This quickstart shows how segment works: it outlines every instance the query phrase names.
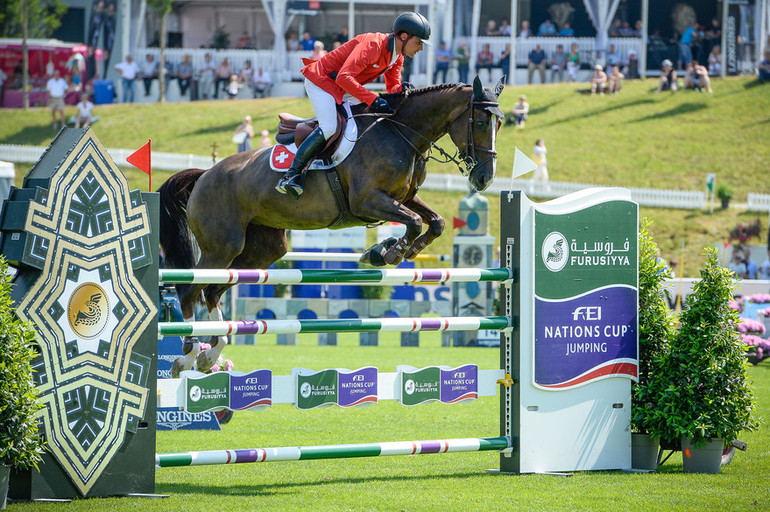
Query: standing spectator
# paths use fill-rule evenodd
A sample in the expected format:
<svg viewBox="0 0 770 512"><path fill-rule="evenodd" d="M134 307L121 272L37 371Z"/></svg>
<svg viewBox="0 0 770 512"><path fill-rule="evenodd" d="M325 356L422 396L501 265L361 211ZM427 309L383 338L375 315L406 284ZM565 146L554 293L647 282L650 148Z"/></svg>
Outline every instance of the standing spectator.
<svg viewBox="0 0 770 512"><path fill-rule="evenodd" d="M550 65L552 73L552 78L551 80L554 84L558 78L559 83L564 81L564 71L567 65L567 54L565 54L562 43L556 46L556 51L552 55L550 61Z"/></svg>
<svg viewBox="0 0 770 512"><path fill-rule="evenodd" d="M200 70L199 87L199 91L203 99L207 99L210 97L212 89L214 85L216 67L209 52L204 55L204 62Z"/></svg>
<svg viewBox="0 0 770 512"><path fill-rule="evenodd" d="M563 37L574 37L574 31L571 27L570 23L566 22L565 22L562 27L558 32L558 36Z"/></svg>
<svg viewBox="0 0 770 512"><path fill-rule="evenodd" d="M154 56L151 54L147 54L145 62L142 65L141 71L145 92L144 96L149 96L153 79L158 78L159 74L158 63L154 60Z"/></svg>
<svg viewBox="0 0 770 512"><path fill-rule="evenodd" d="M633 37L642 37L643 31L643 24L641 20L636 20L633 32Z"/></svg>
<svg viewBox="0 0 770 512"><path fill-rule="evenodd" d="M489 79L491 82L491 77L492 69L494 66L494 54L490 50L490 44L484 44L482 50L478 55L476 65L476 73L478 74L481 69L488 69Z"/></svg>
<svg viewBox="0 0 770 512"><path fill-rule="evenodd" d="M616 49L615 44L610 44L607 52L606 59L606 65L605 70L607 74L611 73L613 66L622 66L620 54Z"/></svg>
<svg viewBox="0 0 770 512"><path fill-rule="evenodd" d="M505 124L513 124L517 128L524 128L525 122L528 118L529 106L527 99L525 95L520 95L517 104L513 106L512 113L513 120L507 119Z"/></svg>
<svg viewBox="0 0 770 512"><path fill-rule="evenodd" d="M321 40L316 40L311 54L311 60L317 60L324 56L328 52L324 48L324 44Z"/></svg>
<svg viewBox="0 0 770 512"><path fill-rule="evenodd" d="M547 19L539 26L537 35L540 37L549 37L556 36L557 32L555 27L550 19Z"/></svg>
<svg viewBox="0 0 770 512"><path fill-rule="evenodd" d="M46 86L49 96L48 104L51 109L52 117L52 125L54 130L58 129L56 118L56 113L60 112L61 126L65 127L65 108L64 97L69 87L67 82L62 78L58 69L54 69L52 78L48 79Z"/></svg>
<svg viewBox="0 0 770 512"><path fill-rule="evenodd" d="M441 40L439 47L436 51L436 69L434 73L433 82L436 83L447 83L447 74L452 57L451 51L446 48L446 43ZM442 77L441 82L437 81L440 73Z"/></svg>
<svg viewBox="0 0 770 512"><path fill-rule="evenodd" d="M254 98L260 97L261 98L269 95L269 91L272 85L271 78L269 72L260 67L254 74L253 83L253 88Z"/></svg>
<svg viewBox="0 0 770 512"><path fill-rule="evenodd" d="M340 43L340 45L345 44L349 39L349 31L348 26L344 26L341 31L337 36L335 41Z"/></svg>
<svg viewBox="0 0 770 512"><path fill-rule="evenodd" d="M734 273L736 279L746 279L748 275L746 265L742 258L741 251L735 248L733 252L733 257L731 262L727 268Z"/></svg>
<svg viewBox="0 0 770 512"><path fill-rule="evenodd" d="M708 58L708 67L710 75L721 76L721 47L719 44L715 44L712 48L711 52Z"/></svg>
<svg viewBox="0 0 770 512"><path fill-rule="evenodd" d="M549 180L549 176L547 168L547 150L543 139L537 139L534 149L533 161L538 165L533 174L532 181L543 181L547 183ZM548 190L550 191L550 186L548 186Z"/></svg>
<svg viewBox="0 0 770 512"><path fill-rule="evenodd" d="M225 89L229 99L233 100L237 97L239 92L243 85L239 82L238 75L232 74L229 82Z"/></svg>
<svg viewBox="0 0 770 512"><path fill-rule="evenodd" d="M770 280L770 251L769 249L767 257L764 261L759 268L759 278L761 279Z"/></svg>
<svg viewBox="0 0 770 512"><path fill-rule="evenodd" d="M695 29L695 23L693 23L686 28L679 41L679 70L683 69L686 65L692 61L692 51L691 47L694 41Z"/></svg>
<svg viewBox="0 0 770 512"><path fill-rule="evenodd" d="M489 37L493 36L497 36L500 35L498 28L497 30L496 22L493 20L489 20L487 23L485 30L485 36Z"/></svg>
<svg viewBox="0 0 770 512"><path fill-rule="evenodd" d="M455 53L454 58L458 61L458 66L459 82L464 84L469 82L468 81L469 63L470 55L466 42L461 42Z"/></svg>
<svg viewBox="0 0 770 512"><path fill-rule="evenodd" d="M501 22L499 29L499 35L502 36L511 36L512 32L512 29L507 19L502 19Z"/></svg>
<svg viewBox="0 0 770 512"><path fill-rule="evenodd" d="M628 21L622 21L622 26L620 30L620 36L623 37L633 37L634 35L634 29L633 29Z"/></svg>
<svg viewBox="0 0 770 512"><path fill-rule="evenodd" d="M676 92L678 88L678 82L676 70L673 69L673 64L669 59L665 59L662 63L662 67L660 75L659 85L655 92L659 92L665 90L669 90L673 92Z"/></svg>
<svg viewBox="0 0 770 512"><path fill-rule="evenodd" d="M250 115L246 115L242 123L236 129L233 139L235 141L239 139L237 151L238 153L251 150L252 148L251 140L254 136L253 126L251 125L252 119Z"/></svg>
<svg viewBox="0 0 770 512"><path fill-rule="evenodd" d="M521 23L521 29L519 33L518 37L522 39L526 39L532 37L532 33L530 29L530 25L529 21L525 20L524 19Z"/></svg>
<svg viewBox="0 0 770 512"><path fill-rule="evenodd" d="M604 95L605 90L607 86L607 76L600 64L596 64L593 72L589 79L591 86L591 94L594 96L598 88L600 95Z"/></svg>
<svg viewBox="0 0 770 512"><path fill-rule="evenodd" d="M612 37L620 37L621 35L622 26L622 22L619 18L615 18L617 19L614 19L612 24L609 30L609 36Z"/></svg>
<svg viewBox="0 0 770 512"><path fill-rule="evenodd" d="M236 49L252 49L254 45L252 40L247 31L244 31L241 36L238 40L236 44Z"/></svg>
<svg viewBox="0 0 770 512"><path fill-rule="evenodd" d="M568 79L571 81L577 81L577 72L580 67L580 55L577 43L572 43L570 47L570 51L567 56L567 65Z"/></svg>
<svg viewBox="0 0 770 512"><path fill-rule="evenodd" d="M639 61L636 54L636 50L630 49L628 52L628 66L627 64L628 78L631 79L637 79L640 77L639 72Z"/></svg>
<svg viewBox="0 0 770 512"><path fill-rule="evenodd" d="M191 84L193 79L194 70L191 62L191 58L190 54L185 54L182 63L179 64L176 75L180 90L180 95L184 96Z"/></svg>
<svg viewBox="0 0 770 512"><path fill-rule="evenodd" d="M619 66L615 65L612 69L608 77L609 93L612 94L618 93L622 87L623 79L626 77L620 71Z"/></svg>
<svg viewBox="0 0 770 512"><path fill-rule="evenodd" d="M758 268L755 262L751 258L751 251L749 247L744 247L744 262L746 266L747 278L750 279L758 279Z"/></svg>
<svg viewBox="0 0 770 512"><path fill-rule="evenodd" d="M303 34L303 38L300 42L300 46L302 50L309 51L313 50L316 39L312 37L311 32L306 30Z"/></svg>
<svg viewBox="0 0 770 512"><path fill-rule="evenodd" d="M121 73L123 92L123 103L134 103L134 84L137 77L140 72L139 68L130 55L126 55L125 60L114 67L116 70Z"/></svg>
<svg viewBox="0 0 770 512"><path fill-rule="evenodd" d="M78 111L76 117L75 128L87 128L90 124L92 120L92 116L94 105L88 98L88 94L82 92L81 96L81 100L77 105Z"/></svg>
<svg viewBox="0 0 770 512"><path fill-rule="evenodd" d="M269 131L267 130L262 130L261 135L260 144L260 148L268 148L272 146L273 145L272 141L269 136Z"/></svg>
<svg viewBox="0 0 770 512"><path fill-rule="evenodd" d="M510 57L511 51L510 44L506 44L505 49L501 53L500 58L498 62L498 66L502 70L503 76L508 76L510 69Z"/></svg>
<svg viewBox="0 0 770 512"><path fill-rule="evenodd" d="M545 83L545 72L546 54L539 43L537 43L535 49L531 50L528 56L528 83L532 84L533 74L535 69L539 70L541 83Z"/></svg>
<svg viewBox="0 0 770 512"><path fill-rule="evenodd" d="M766 49L764 53L764 58L758 66L759 70L759 75L758 80L760 84L765 82L770 81L770 49Z"/></svg>
<svg viewBox="0 0 770 512"><path fill-rule="evenodd" d="M224 57L216 68L215 73L215 78L214 99L218 99L218 93L220 88L220 84L225 84L225 87L230 81L230 77L234 74L233 69L229 62L227 57Z"/></svg>
<svg viewBox="0 0 770 512"><path fill-rule="evenodd" d="M300 50L301 46L300 41L299 41L296 33L292 31L288 34L287 41L287 51L296 51Z"/></svg>

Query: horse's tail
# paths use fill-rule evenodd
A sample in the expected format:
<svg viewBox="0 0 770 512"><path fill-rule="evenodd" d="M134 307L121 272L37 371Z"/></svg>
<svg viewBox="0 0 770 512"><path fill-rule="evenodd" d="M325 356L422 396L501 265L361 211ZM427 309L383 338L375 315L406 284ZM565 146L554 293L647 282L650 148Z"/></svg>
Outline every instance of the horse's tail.
<svg viewBox="0 0 770 512"><path fill-rule="evenodd" d="M187 216L187 204L191 193L197 181L204 171L199 169L189 169L175 173L158 189L160 197L159 238L161 247L164 253L165 263L166 268L176 268L189 269L195 267L195 253L193 237L188 225Z"/></svg>

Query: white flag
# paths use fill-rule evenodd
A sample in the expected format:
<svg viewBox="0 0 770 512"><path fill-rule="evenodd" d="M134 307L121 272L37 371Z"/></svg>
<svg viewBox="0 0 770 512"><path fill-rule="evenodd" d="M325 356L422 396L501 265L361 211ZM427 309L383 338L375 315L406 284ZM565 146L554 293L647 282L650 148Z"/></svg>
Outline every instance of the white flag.
<svg viewBox="0 0 770 512"><path fill-rule="evenodd" d="M537 168L537 164L534 162L516 147L515 152L513 168L512 173L512 178L516 178L534 170Z"/></svg>

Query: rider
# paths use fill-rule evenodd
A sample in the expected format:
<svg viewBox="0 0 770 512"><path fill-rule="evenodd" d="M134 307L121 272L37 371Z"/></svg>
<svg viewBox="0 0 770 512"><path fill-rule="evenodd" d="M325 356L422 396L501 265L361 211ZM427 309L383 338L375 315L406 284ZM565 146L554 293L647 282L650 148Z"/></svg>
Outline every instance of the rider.
<svg viewBox="0 0 770 512"><path fill-rule="evenodd" d="M405 56L412 58L419 52L430 37L431 30L427 19L419 13L405 12L398 16L394 24L392 33L366 33L357 36L335 50L312 62L302 69L305 80L304 85L319 125L300 145L290 168L275 187L277 191L284 194L288 193L296 199L303 193L305 168L322 149L328 139L334 135L337 123L336 105L341 103L346 93L367 104L371 113L393 113L387 101L361 86L384 74L386 88L389 93L402 91L401 74ZM405 83L404 88L412 87Z"/></svg>

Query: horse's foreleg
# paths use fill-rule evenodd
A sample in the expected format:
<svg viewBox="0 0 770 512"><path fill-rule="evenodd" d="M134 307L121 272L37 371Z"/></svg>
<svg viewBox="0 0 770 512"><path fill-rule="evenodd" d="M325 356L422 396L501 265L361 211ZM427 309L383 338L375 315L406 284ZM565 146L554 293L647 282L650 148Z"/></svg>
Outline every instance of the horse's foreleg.
<svg viewBox="0 0 770 512"><path fill-rule="evenodd" d="M438 213L433 210L423 201L416 195L404 205L416 213L417 213L428 226L426 232L417 238L408 249L404 257L406 259L412 259L443 233L445 225L445 221Z"/></svg>
<svg viewBox="0 0 770 512"><path fill-rule="evenodd" d="M372 192L356 208L351 203L351 210L355 215L387 221L400 223L406 225L406 233L388 248L379 245L379 249L375 246L366 251L360 261L378 266L385 264L395 265L401 262L408 249L422 232L422 220L420 216L399 202L381 192ZM381 258L376 254L379 251L384 251Z"/></svg>
<svg viewBox="0 0 770 512"><path fill-rule="evenodd" d="M221 355L224 348L228 343L228 336L210 336L209 341L211 348L202 351L197 355L196 364L197 370L201 372L205 372L209 370L214 366ZM209 312L209 320L214 321L222 321L224 320L220 305L218 302L215 307Z"/></svg>

